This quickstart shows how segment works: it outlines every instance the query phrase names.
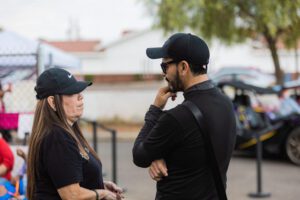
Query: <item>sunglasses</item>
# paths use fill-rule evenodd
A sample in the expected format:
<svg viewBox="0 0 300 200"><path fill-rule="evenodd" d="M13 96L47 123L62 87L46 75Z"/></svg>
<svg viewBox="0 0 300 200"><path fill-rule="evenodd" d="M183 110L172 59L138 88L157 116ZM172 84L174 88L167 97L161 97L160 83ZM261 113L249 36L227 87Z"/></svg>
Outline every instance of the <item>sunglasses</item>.
<svg viewBox="0 0 300 200"><path fill-rule="evenodd" d="M173 60L166 62L162 62L160 65L162 70L165 75L167 70L167 69L169 65L175 63L179 63L177 61Z"/></svg>

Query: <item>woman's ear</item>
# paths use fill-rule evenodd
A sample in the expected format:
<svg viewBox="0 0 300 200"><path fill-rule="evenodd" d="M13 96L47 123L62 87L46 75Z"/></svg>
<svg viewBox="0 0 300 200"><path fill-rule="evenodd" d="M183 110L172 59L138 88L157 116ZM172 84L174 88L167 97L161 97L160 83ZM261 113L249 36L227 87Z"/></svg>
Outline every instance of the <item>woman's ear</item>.
<svg viewBox="0 0 300 200"><path fill-rule="evenodd" d="M56 111L56 109L54 101L54 96L49 96L48 98L47 96L47 101L51 108L55 111Z"/></svg>

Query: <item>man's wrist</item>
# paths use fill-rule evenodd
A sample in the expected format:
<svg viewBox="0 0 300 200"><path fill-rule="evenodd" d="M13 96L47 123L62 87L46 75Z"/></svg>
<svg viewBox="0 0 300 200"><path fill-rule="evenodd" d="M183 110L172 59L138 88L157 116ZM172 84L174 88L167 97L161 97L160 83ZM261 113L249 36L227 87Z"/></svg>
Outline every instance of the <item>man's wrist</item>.
<svg viewBox="0 0 300 200"><path fill-rule="evenodd" d="M158 106L154 104L152 104L151 106L150 104L149 111L150 112L155 113L159 115L164 111Z"/></svg>
<svg viewBox="0 0 300 200"><path fill-rule="evenodd" d="M158 104L154 103L151 105L160 110L162 110L161 106L157 105Z"/></svg>
<svg viewBox="0 0 300 200"><path fill-rule="evenodd" d="M154 105L150 105L149 109L146 114L145 117L145 121L153 123L156 123L159 118L163 112L161 109Z"/></svg>

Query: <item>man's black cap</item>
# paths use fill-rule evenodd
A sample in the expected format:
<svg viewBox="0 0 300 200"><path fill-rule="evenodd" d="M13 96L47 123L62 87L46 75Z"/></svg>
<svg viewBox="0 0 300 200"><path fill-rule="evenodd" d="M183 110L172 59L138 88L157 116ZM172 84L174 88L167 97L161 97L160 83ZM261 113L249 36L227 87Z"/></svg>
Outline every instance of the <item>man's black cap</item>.
<svg viewBox="0 0 300 200"><path fill-rule="evenodd" d="M153 48L147 48L146 51L147 56L152 59L165 58L171 58L177 61L186 60L186 61L196 65L207 65L209 61L209 56L210 56L208 47L206 43L200 38L196 36L189 33L177 33L173 35L164 43L165 44L161 47Z"/></svg>
<svg viewBox="0 0 300 200"><path fill-rule="evenodd" d="M91 83L93 82L77 81L74 76L67 71L63 69L59 68L51 68L46 70L38 77L35 88L35 90L37 94L36 97L38 99L43 99L49 97L47 96L60 95L67 95L76 94L81 92L87 87L93 84Z"/></svg>

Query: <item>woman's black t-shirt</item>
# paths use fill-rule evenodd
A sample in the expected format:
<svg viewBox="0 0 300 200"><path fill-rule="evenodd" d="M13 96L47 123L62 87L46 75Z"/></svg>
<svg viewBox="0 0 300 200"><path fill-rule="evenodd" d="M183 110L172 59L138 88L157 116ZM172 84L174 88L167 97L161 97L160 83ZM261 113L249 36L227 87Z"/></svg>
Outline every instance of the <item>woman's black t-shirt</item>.
<svg viewBox="0 0 300 200"><path fill-rule="evenodd" d="M89 159L88 161L81 155L78 147L74 139L63 129L57 126L53 126L52 130L45 137L41 143L39 163L38 162L35 184L35 195L36 199L61 199L56 189L58 189L71 184L79 183L81 187L89 189L104 189L102 173L102 164L88 151Z"/></svg>

